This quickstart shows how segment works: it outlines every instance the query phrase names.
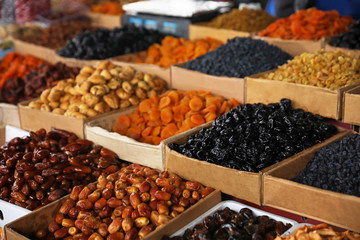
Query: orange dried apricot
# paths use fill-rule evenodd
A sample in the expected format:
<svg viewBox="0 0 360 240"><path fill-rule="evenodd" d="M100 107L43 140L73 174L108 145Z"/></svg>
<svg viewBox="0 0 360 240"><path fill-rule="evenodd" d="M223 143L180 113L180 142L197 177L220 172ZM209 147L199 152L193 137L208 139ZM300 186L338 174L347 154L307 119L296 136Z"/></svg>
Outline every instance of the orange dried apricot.
<svg viewBox="0 0 360 240"><path fill-rule="evenodd" d="M192 128L213 120L220 115L239 105L239 103L233 98L227 100L221 96L213 96L211 92L201 91L193 91L170 90L157 97L151 97L142 101L137 109L133 113L126 116L121 116L112 130L141 142L158 145L162 140L188 130Z"/></svg>

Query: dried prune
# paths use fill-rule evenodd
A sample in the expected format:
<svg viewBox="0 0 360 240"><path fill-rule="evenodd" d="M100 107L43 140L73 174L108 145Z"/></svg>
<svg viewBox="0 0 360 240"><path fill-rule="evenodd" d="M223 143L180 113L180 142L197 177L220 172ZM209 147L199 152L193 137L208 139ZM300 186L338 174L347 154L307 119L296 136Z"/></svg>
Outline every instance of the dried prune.
<svg viewBox="0 0 360 240"><path fill-rule="evenodd" d="M241 38L237 37L229 40L226 44L219 47L217 49L186 63L184 67L188 69L197 71L212 75L243 78L243 77L273 69L287 62L292 57L277 47L269 44L261 40L256 40L249 38Z"/></svg>
<svg viewBox="0 0 360 240"><path fill-rule="evenodd" d="M339 35L332 38L329 44L336 47L339 47L351 49L360 49L360 20L358 20L358 21L351 25L349 31Z"/></svg>
<svg viewBox="0 0 360 240"><path fill-rule="evenodd" d="M323 189L356 196L360 197L360 180L359 176L360 168L360 135L356 134L351 135L346 137L339 141L331 143L319 150L302 171L293 181L307 185L317 187Z"/></svg>
<svg viewBox="0 0 360 240"><path fill-rule="evenodd" d="M133 25L127 25L121 28L115 28L112 30L101 28L93 32L87 31L77 35L70 41L68 41L67 45L57 52L60 56L81 59L103 59L110 58L115 56L137 52L147 49L151 44L158 43L165 37L165 35L155 30L149 30L142 27L138 28Z"/></svg>
<svg viewBox="0 0 360 240"><path fill-rule="evenodd" d="M252 172L257 172L269 166L304 150L332 136L337 133L337 129L332 125L327 123L321 116L312 114L299 109L292 108L290 99L283 99L278 103L266 105L262 104L247 104L242 107L240 106L215 119L211 127L189 137L187 142L182 145L174 144L170 144L170 148L186 156L223 166L240 170Z"/></svg>

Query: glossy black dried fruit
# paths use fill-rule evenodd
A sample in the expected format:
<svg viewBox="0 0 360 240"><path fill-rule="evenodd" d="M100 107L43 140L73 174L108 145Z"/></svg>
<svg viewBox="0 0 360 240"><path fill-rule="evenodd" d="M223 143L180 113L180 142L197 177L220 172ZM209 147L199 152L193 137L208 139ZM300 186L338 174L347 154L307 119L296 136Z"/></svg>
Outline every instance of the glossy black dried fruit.
<svg viewBox="0 0 360 240"><path fill-rule="evenodd" d="M284 52L279 48L269 44L261 40L256 40L249 38L242 38L236 37L236 38L229 40L226 44L219 47L217 49L186 63L184 67L188 69L197 71L216 76L223 76L243 78L243 77L277 68L277 66L284 64L290 59L293 59L290 55Z"/></svg>
<svg viewBox="0 0 360 240"><path fill-rule="evenodd" d="M360 135L356 134L351 135L346 137L339 141L331 143L317 152L304 169L293 181L307 185L337 192L356 196L360 197Z"/></svg>
<svg viewBox="0 0 360 240"><path fill-rule="evenodd" d="M325 119L318 115L314 115L301 109L296 109L292 108L290 99L282 99L280 103L276 103L267 105L261 104L247 104L242 107L240 106L217 118L215 120L210 128L202 130L198 133L189 137L187 142L183 145L171 144L170 148L188 157L194 158L230 168L251 172L257 172L273 164L296 154L336 134L338 130L334 126L325 122Z"/></svg>
<svg viewBox="0 0 360 240"><path fill-rule="evenodd" d="M276 230L279 235L283 234L286 230L290 228L292 224L287 224L271 219L267 216L260 216L256 217L250 209L244 208L238 213L226 207L224 209L216 211L212 216L208 216L204 218L202 223L198 224L192 229L187 229L183 235L184 236L167 237L163 237L162 240L196 240L200 239L217 240L233 240L242 239L246 240L257 239L263 239L270 240L276 238ZM235 218L237 223L233 222ZM246 215L246 218L243 216Z"/></svg>
<svg viewBox="0 0 360 240"><path fill-rule="evenodd" d="M360 20L359 20L353 24L350 28L349 31L339 35L332 38L329 44L336 47L339 47L351 49L360 49Z"/></svg>
<svg viewBox="0 0 360 240"><path fill-rule="evenodd" d="M101 28L93 32L87 31L77 35L70 41L67 44L64 48L60 49L57 53L61 56L80 59L105 59L117 56L146 50L149 46L155 43L159 43L166 35L154 30L149 30L142 27L138 28L133 25L127 25L121 28L115 28L112 30Z"/></svg>

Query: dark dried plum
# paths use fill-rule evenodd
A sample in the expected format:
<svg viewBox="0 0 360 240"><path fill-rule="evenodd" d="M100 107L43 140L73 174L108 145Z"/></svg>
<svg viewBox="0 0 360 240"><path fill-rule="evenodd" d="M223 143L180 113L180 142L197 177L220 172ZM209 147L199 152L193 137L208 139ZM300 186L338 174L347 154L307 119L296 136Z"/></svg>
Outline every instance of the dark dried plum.
<svg viewBox="0 0 360 240"><path fill-rule="evenodd" d="M57 54L64 57L83 59L105 59L117 56L146 50L149 46L155 43L159 43L166 35L154 30L149 30L142 27L138 28L133 25L127 25L121 28L115 28L112 30L101 28L93 32L87 31L77 35L70 41L69 40L66 46L58 51Z"/></svg>
<svg viewBox="0 0 360 240"><path fill-rule="evenodd" d="M278 66L286 63L292 57L277 47L269 44L261 40L256 40L249 38L241 38L237 37L229 40L226 44L221 46L215 50L199 57L198 58L187 63L184 67L188 69L197 71L212 75L221 76L236 77L240 78L254 74L274 69Z"/></svg>
<svg viewBox="0 0 360 240"><path fill-rule="evenodd" d="M332 38L329 44L336 47L339 47L351 49L360 49L360 20L358 20L358 21L351 25L348 31Z"/></svg>
<svg viewBox="0 0 360 240"><path fill-rule="evenodd" d="M185 144L181 145L177 144L171 144L170 148L186 156L213 163L226 167L251 172L257 172L273 164L296 154L336 134L338 130L333 125L326 123L324 118L299 109L293 109L291 105L291 101L287 99L282 99L280 103L276 103L267 105L261 104L247 104L242 107L240 106L217 118L215 120L210 128L201 130L198 134L190 136Z"/></svg>
<svg viewBox="0 0 360 240"><path fill-rule="evenodd" d="M318 151L303 170L293 181L307 185L337 192L356 196L360 197L360 180L359 176L360 168L360 135L356 134L351 135L346 137L339 141L331 143Z"/></svg>

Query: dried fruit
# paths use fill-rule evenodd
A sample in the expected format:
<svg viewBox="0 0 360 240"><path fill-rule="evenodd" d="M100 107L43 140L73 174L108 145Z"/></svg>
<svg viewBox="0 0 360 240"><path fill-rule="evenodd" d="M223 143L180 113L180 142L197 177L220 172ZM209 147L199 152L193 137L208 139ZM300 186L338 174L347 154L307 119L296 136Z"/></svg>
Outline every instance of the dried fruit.
<svg viewBox="0 0 360 240"><path fill-rule="evenodd" d="M195 192L200 196L203 186L196 182L188 182L189 193L190 195L187 203L180 207L174 203L180 202L180 194L175 195L175 190L170 193L160 191L158 187L142 187L142 194L153 195L159 199L151 202L147 198L144 202L139 194L138 186L145 186L144 182L155 181L160 178L163 183L165 178L169 184L165 187L175 184L184 186L187 184L179 177L166 171L160 173L155 170L135 164L132 165L122 168L117 172L108 177L100 176L97 185L93 183L81 188L91 190L86 199L80 199L79 190L77 189L74 194L71 194L72 198L66 200L60 210L62 214L58 214L55 223L51 223L46 237L51 238L55 232L58 236L62 233L62 238L74 236L81 234L85 235L90 239L142 239L151 232L158 226L165 224L197 202L200 198L194 199L191 197ZM95 193L101 193L100 198L93 204L90 200ZM65 235L59 224L69 229ZM124 191L120 199L117 198L117 191ZM170 215L170 206L174 205L174 208ZM207 188L209 193L215 189ZM105 149L103 153L110 155ZM78 210L77 214L71 214L76 211L74 209ZM68 211L69 207L76 205ZM104 194L112 193L105 197ZM39 234L45 235L43 231ZM150 178L145 180L145 176Z"/></svg>
<svg viewBox="0 0 360 240"><path fill-rule="evenodd" d="M273 240L278 235L282 234L293 225L289 224L283 224L282 222L271 219L267 215L259 216L255 216L249 208L243 208L238 213L225 206L223 210L218 210L212 215L205 217L202 222L194 226L193 229L187 229L183 235L183 236L168 237L166 236L161 239L164 240L170 240L201 239L260 239Z"/></svg>
<svg viewBox="0 0 360 240"><path fill-rule="evenodd" d="M351 25L348 31L332 38L329 44L336 47L340 47L350 49L360 49L360 20L358 20L358 21Z"/></svg>
<svg viewBox="0 0 360 240"><path fill-rule="evenodd" d="M323 50L319 50L314 53L304 53L299 56L297 56L286 64L279 66L277 70L273 72L265 74L259 77L267 79L276 80L292 83L304 84L318 87L329 88L330 90L334 90L351 85L360 81L360 60L340 51L330 52Z"/></svg>
<svg viewBox="0 0 360 240"><path fill-rule="evenodd" d="M2 158L0 162L0 199L14 203L18 202L22 207L33 210L58 199L71 192L70 198L66 200L59 210L58 224L62 224L63 216L67 214L73 216L77 216L78 212L73 209L75 205L75 200L78 200L79 196L85 199L94 189L89 185L87 186L88 192L84 191L82 186L94 181L101 173L106 174L106 171L112 166L116 172L122 165L116 156L108 154L109 166L103 167L99 166L99 162L102 157L100 153L105 151L99 146L95 146L91 141L78 139L74 134L63 130L56 129L46 132L43 128L35 132L30 132L30 136L21 138L14 138L0 148L0 154ZM85 210L89 208L89 204L86 203L82 205L81 210ZM69 223L66 221L64 227L69 227Z"/></svg>
<svg viewBox="0 0 360 240"><path fill-rule="evenodd" d="M163 140L172 136L213 120L220 115L239 105L239 103L233 98L226 100L220 96L213 96L210 92L200 91L189 91L171 90L166 92L159 97L151 97L142 101L137 109L132 114L120 116L117 122L113 127L113 131L142 142L157 145Z"/></svg>
<svg viewBox="0 0 360 240"><path fill-rule="evenodd" d="M200 130L200 132L189 137L186 143L182 145L171 143L170 148L186 156L230 168L251 172L257 172L275 163L292 156L316 144L321 142L337 133L336 127L327 123L321 116L312 114L301 109L296 109L292 108L291 101L287 99L282 99L279 103L275 103L267 105L261 104L247 104L243 107L238 107L219 117L215 120L210 128Z"/></svg>
<svg viewBox="0 0 360 240"><path fill-rule="evenodd" d="M206 23L206 26L224 29L228 29L247 32L257 32L266 28L270 24L276 20L276 19L263 9L258 10L254 10L246 8L240 9L242 10L236 9L232 9L229 13L225 13L218 16L212 20L208 23Z"/></svg>
<svg viewBox="0 0 360 240"><path fill-rule="evenodd" d="M335 239L360 239L360 234L350 231L341 232L337 232L331 227L324 223L313 226L311 226L305 225L300 227L295 230L295 232L290 235L281 237L277 236L275 240L296 240L305 238L308 239L324 239L328 238Z"/></svg>
<svg viewBox="0 0 360 240"><path fill-rule="evenodd" d="M153 44L148 48L146 56L142 59L137 59L136 62L139 63L143 63L154 64L164 68L167 68L174 64L185 62L195 59L199 56L204 54L215 49L223 43L215 39L209 38L200 39L193 41L187 40L183 38L178 38L171 36L166 36L161 42L161 44Z"/></svg>
<svg viewBox="0 0 360 240"><path fill-rule="evenodd" d="M264 36L276 38L289 39L296 39L315 40L319 39L323 37L337 35L344 32L348 31L349 27L355 20L348 16L341 17L338 11L334 10L329 11L325 11L319 10L315 8L309 8L311 9L300 10L293 14L288 17L280 19L271 24L265 29L257 34L260 36Z"/></svg>
<svg viewBox="0 0 360 240"><path fill-rule="evenodd" d="M307 185L327 190L343 193L360 197L360 178L358 174L360 170L358 153L360 150L360 135L356 134L352 134L336 142L333 142L319 150L306 166L293 181Z"/></svg>
<svg viewBox="0 0 360 240"><path fill-rule="evenodd" d="M72 40L68 41L66 46L57 52L60 56L81 59L105 59L125 54L142 51L146 49L152 44L160 42L164 35L156 30L149 30L142 27L138 28L134 25L127 25L121 28L115 28L112 30L101 28L93 32L85 31L75 36Z"/></svg>
<svg viewBox="0 0 360 240"><path fill-rule="evenodd" d="M230 40L225 44L210 52L197 58L197 59L190 61L185 64L184 68L197 71L208 74L218 76L236 77L241 78L251 75L271 70L284 63L292 57L277 47L269 44L263 41L249 38L241 38L237 37Z"/></svg>

